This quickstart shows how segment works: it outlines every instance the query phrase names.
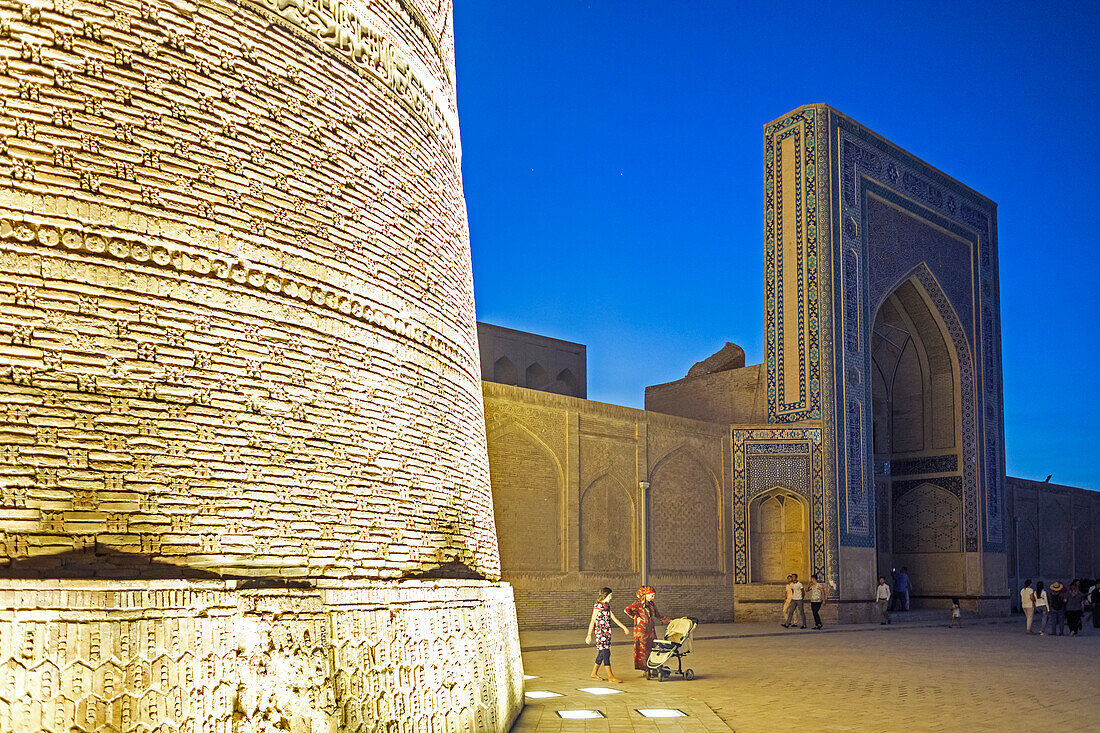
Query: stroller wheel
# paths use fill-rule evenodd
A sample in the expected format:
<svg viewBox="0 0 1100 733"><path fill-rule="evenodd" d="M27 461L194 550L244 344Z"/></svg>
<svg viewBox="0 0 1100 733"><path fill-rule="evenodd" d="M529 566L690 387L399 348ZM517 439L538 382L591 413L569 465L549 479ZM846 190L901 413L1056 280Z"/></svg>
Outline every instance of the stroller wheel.
<svg viewBox="0 0 1100 733"><path fill-rule="evenodd" d="M695 679L695 674L693 669L689 669L685 670L684 675L685 679L689 681Z"/></svg>
<svg viewBox="0 0 1100 733"><path fill-rule="evenodd" d="M663 669L659 673L659 681L662 682L666 681L669 679L671 672Z"/></svg>

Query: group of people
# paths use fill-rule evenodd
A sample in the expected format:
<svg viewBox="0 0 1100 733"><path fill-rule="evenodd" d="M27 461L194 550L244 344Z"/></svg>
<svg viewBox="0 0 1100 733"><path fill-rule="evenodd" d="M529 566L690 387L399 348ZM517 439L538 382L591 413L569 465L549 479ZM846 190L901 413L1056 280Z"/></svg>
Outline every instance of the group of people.
<svg viewBox="0 0 1100 733"><path fill-rule="evenodd" d="M667 625L671 619L660 614L654 602L655 592L651 586L641 586L636 593L636 600L624 608L624 613L633 618L634 656L634 666L648 677L647 661L656 636L656 619ZM594 605L585 644L595 643L598 653L590 676L593 680L604 680L600 675L600 666L607 666L607 682L622 683L621 679L613 674L610 661L611 645L611 622L615 622L628 636L632 632L619 621L610 608L612 589L605 587L599 591Z"/></svg>
<svg viewBox="0 0 1100 733"><path fill-rule="evenodd" d="M797 573L791 573L787 578L785 599L783 607L783 620L780 624L785 628L795 628L794 618L796 613L799 618L799 629L806 629L805 601L809 600L815 624L812 629L819 630L823 628L820 612L828 598L825 584L821 583L817 574L811 575L808 587L799 581Z"/></svg>
<svg viewBox="0 0 1100 733"><path fill-rule="evenodd" d="M1048 589L1041 580L1033 588L1031 579L1027 579L1020 592L1021 608L1025 616L1027 634L1034 634L1033 627L1035 616L1039 617L1039 635L1045 635L1049 628L1051 635L1064 635L1068 629L1069 636L1076 636L1082 629L1082 623L1085 611L1091 611L1092 627L1100 629L1100 580L1073 579L1067 588L1059 581L1052 582Z"/></svg>

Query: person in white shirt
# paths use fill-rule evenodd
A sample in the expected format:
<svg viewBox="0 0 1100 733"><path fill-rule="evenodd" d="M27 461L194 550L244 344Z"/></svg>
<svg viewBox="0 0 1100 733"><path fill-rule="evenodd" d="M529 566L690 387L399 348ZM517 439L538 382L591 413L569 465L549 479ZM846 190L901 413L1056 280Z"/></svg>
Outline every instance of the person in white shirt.
<svg viewBox="0 0 1100 733"><path fill-rule="evenodd" d="M784 623L786 618L788 609L791 602L791 597L792 593L791 589L791 585L793 578L789 573L786 578L785 597L781 613L781 624Z"/></svg>
<svg viewBox="0 0 1100 733"><path fill-rule="evenodd" d="M1034 612L1039 614L1039 622L1040 630L1039 635L1044 635L1049 609L1048 597L1042 581L1036 584L1034 592L1035 599L1034 604Z"/></svg>
<svg viewBox="0 0 1100 733"><path fill-rule="evenodd" d="M787 608L787 613L785 623L781 625L785 628L789 628L794 625L793 621L796 610L800 618L800 629L806 629L806 620L803 596L803 584L799 582L797 574L792 574L792 580L788 587L790 594L790 602Z"/></svg>
<svg viewBox="0 0 1100 733"><path fill-rule="evenodd" d="M881 619L880 625L891 624L891 619L889 609L889 605L891 594L890 587L884 576L879 578L879 583L876 593L875 600L879 610Z"/></svg>
<svg viewBox="0 0 1100 733"><path fill-rule="evenodd" d="M806 590L806 596L810 602L811 608L815 623L814 630L819 630L823 628L820 611L827 599L827 595L825 587L823 583L819 582L817 574L812 574L810 580L810 584Z"/></svg>
<svg viewBox="0 0 1100 733"><path fill-rule="evenodd" d="M1036 598L1034 590L1032 588L1032 580L1028 578L1020 592L1021 600L1021 607L1026 619L1026 634L1032 634L1032 624Z"/></svg>

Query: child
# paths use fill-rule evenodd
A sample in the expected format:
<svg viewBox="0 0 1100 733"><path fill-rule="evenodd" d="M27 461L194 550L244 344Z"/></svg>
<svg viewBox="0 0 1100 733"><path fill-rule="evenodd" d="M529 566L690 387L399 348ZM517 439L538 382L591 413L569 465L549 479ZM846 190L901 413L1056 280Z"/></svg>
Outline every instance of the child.
<svg viewBox="0 0 1100 733"><path fill-rule="evenodd" d="M951 626L953 627L962 628L961 621L961 610L958 598L952 598L952 621Z"/></svg>
<svg viewBox="0 0 1100 733"><path fill-rule="evenodd" d="M610 663L611 628L610 624L613 620L628 636L631 632L618 620L610 610L611 588L604 587L599 592L597 601L594 606L586 639L586 644L592 643L594 633L597 650L597 656L591 675L591 679L602 680L599 674L600 665L606 665L608 674L608 682L621 683L621 679L615 677L612 671Z"/></svg>

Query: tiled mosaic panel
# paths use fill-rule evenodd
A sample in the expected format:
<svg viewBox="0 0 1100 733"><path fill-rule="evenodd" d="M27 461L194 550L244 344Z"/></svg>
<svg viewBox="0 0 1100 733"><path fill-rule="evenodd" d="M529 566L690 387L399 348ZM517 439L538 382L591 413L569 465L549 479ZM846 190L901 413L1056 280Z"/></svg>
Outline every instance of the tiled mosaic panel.
<svg viewBox="0 0 1100 733"><path fill-rule="evenodd" d="M403 730L494 731L505 729L522 704L522 679L511 591L488 584L429 586L401 589L381 586L316 593L274 592L235 593L178 586L156 590L122 589L119 582L113 590L39 590L29 587L0 591L3 606L15 615L0 623L0 730L16 733L78 733L109 730L232 733L290 730L306 733Z"/></svg>
<svg viewBox="0 0 1100 733"><path fill-rule="evenodd" d="M821 386L818 271L818 191L821 172L816 156L819 141L815 127L816 109L803 109L765 127L764 208L766 315L766 357L768 422L779 423L821 418L820 390ZM794 231L784 231L784 207L794 211L792 219ZM783 140L793 140L791 159L783 160ZM798 382L797 394L788 394L785 388L789 376ZM798 340L794 343L786 342L785 337L793 324ZM786 281L783 273L793 266L795 282ZM785 174L790 174L793 190L783 190ZM784 263L784 251L795 256L796 263ZM794 304L786 302L793 295ZM797 324L786 323L793 318Z"/></svg>
<svg viewBox="0 0 1100 733"><path fill-rule="evenodd" d="M0 7L0 177L6 181L0 226L0 552L35 573L41 558L60 554L114 576L146 560L233 572L391 577L444 563L494 577L499 572L485 454L466 219L459 170L449 3L378 3L358 22L345 7L211 2L198 5L153 2L49 0ZM336 34L313 33L329 11L344 15Z"/></svg>
<svg viewBox="0 0 1100 733"><path fill-rule="evenodd" d="M733 428L732 433L734 480L733 513L734 581L738 584L750 583L749 562L748 509L753 497L778 485L804 496L810 501L810 571L828 579L834 589L838 587L839 571L833 558L837 557L836 532L826 531L827 523L835 522L835 507L830 502L830 494L824 490L820 428Z"/></svg>
<svg viewBox="0 0 1100 733"><path fill-rule="evenodd" d="M972 280L970 268L949 264L933 275L925 268L912 272L920 278L945 319L975 324L975 334L953 329L952 336L961 361L964 348L971 373L962 375L964 397L973 394L963 406L964 432L973 437L964 437L964 466L973 495L966 498L966 551L1004 551L1002 510L1003 482L1003 426L1001 406L999 318L995 215L990 203L945 179L919 161L842 120L836 133L839 146L840 210L845 279L845 308L859 302L860 314L845 313L845 346L856 363L862 363L859 335L867 318L865 309L873 307L884 294L875 290L893 287L913 266L912 252L877 252L868 257L860 181L865 178L905 197L916 210L928 212L928 218L942 217L950 226L961 225L976 239L975 265L977 272ZM856 258L862 256L871 276L866 302L857 296L859 266ZM856 387L861 381L857 368L843 376ZM862 545L865 537L844 537L845 544ZM978 535L979 503L985 508L981 523L984 537ZM960 314L949 313L942 307L946 301Z"/></svg>

